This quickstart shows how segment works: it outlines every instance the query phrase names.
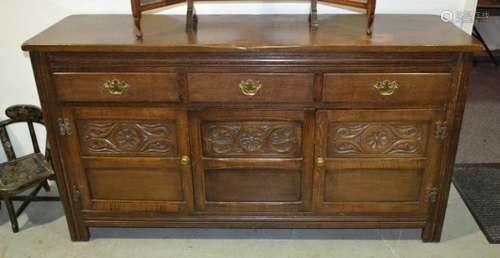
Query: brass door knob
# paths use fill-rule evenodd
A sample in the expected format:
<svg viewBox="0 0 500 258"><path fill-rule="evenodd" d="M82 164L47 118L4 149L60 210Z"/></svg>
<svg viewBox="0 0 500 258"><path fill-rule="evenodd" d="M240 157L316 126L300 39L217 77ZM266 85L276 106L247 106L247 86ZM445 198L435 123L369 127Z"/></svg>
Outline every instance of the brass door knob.
<svg viewBox="0 0 500 258"><path fill-rule="evenodd" d="M181 155L180 164L184 166L185 166L189 165L191 161L189 156L185 155L183 155L182 157Z"/></svg>
<svg viewBox="0 0 500 258"><path fill-rule="evenodd" d="M399 88L399 86L397 82L396 81L384 80L385 81L377 82L374 86L374 87L380 95L385 96L389 96L394 94Z"/></svg>
<svg viewBox="0 0 500 258"><path fill-rule="evenodd" d="M324 167L325 165L325 159L320 157L319 156L316 160L316 165L319 167Z"/></svg>
<svg viewBox="0 0 500 258"><path fill-rule="evenodd" d="M119 79L113 79L108 81L103 84L103 89L108 93L111 95L122 95L126 93L129 87L129 86L126 82L118 80Z"/></svg>
<svg viewBox="0 0 500 258"><path fill-rule="evenodd" d="M241 81L238 85L242 93L243 94L247 96L253 96L257 94L257 93L263 86L261 82L252 80L253 79L249 79L247 80Z"/></svg>

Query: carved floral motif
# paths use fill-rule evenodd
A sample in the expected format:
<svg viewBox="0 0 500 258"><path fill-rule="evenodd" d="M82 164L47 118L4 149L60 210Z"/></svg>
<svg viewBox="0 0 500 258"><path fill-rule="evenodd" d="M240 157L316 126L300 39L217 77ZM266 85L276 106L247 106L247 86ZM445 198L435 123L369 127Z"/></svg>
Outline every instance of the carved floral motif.
<svg viewBox="0 0 500 258"><path fill-rule="evenodd" d="M80 123L79 127L81 132L81 138L82 148L85 153L92 154L159 154L175 156L177 153L177 147L175 129L174 123L169 123L118 121L85 121Z"/></svg>
<svg viewBox="0 0 500 258"><path fill-rule="evenodd" d="M220 122L208 123L203 125L203 142L205 155L210 156L227 156L258 155L293 156L300 155L301 151L301 139L302 129L300 123L270 122L247 121L245 122Z"/></svg>
<svg viewBox="0 0 500 258"><path fill-rule="evenodd" d="M329 136L328 153L333 156L338 155L382 154L414 154L412 155L421 154L425 151L425 144L424 137L425 129L424 125L403 123L344 123L340 124L332 123L329 130Z"/></svg>

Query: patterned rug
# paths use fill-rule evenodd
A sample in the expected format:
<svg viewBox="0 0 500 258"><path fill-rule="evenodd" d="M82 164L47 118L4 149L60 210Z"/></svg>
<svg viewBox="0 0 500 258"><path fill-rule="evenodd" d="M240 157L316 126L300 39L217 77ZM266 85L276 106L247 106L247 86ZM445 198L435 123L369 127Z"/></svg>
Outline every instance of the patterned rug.
<svg viewBox="0 0 500 258"><path fill-rule="evenodd" d="M453 181L455 186L481 229L490 243L500 244L500 164L493 164L491 165L470 165L456 166Z"/></svg>

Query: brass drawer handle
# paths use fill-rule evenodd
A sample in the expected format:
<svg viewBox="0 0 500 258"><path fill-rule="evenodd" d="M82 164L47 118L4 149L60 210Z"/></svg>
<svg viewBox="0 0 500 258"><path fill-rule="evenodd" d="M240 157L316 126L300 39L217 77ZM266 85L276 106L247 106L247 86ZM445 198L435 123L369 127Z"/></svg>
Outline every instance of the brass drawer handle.
<svg viewBox="0 0 500 258"><path fill-rule="evenodd" d="M186 166L190 165L190 163L191 161L189 156L185 155L183 155L182 157L181 155L180 163L182 166Z"/></svg>
<svg viewBox="0 0 500 258"><path fill-rule="evenodd" d="M112 95L122 95L126 93L129 87L129 86L126 82L118 80L119 79L113 79L104 83L103 88L108 93Z"/></svg>
<svg viewBox="0 0 500 258"><path fill-rule="evenodd" d="M257 94L257 93L263 86L259 81L255 81L251 79L246 80L242 81L239 84L239 88L240 88L242 93L247 96L253 96Z"/></svg>
<svg viewBox="0 0 500 258"><path fill-rule="evenodd" d="M385 96L390 96L394 94L399 88L399 86L397 82L396 81L384 80L385 81L377 82L374 86L374 87L378 92L380 95Z"/></svg>
<svg viewBox="0 0 500 258"><path fill-rule="evenodd" d="M317 167L324 167L325 165L325 159L320 157L319 156L316 160L316 163Z"/></svg>

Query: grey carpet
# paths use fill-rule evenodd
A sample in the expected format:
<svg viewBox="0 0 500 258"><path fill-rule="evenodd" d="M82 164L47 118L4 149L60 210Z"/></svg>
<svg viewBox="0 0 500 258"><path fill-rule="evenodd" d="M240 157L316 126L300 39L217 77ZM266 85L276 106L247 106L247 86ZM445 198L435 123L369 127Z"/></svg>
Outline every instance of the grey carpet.
<svg viewBox="0 0 500 258"><path fill-rule="evenodd" d="M473 216L481 229L490 243L495 243L500 244L500 165L466 165L466 166L456 166L453 180L454 184Z"/></svg>

